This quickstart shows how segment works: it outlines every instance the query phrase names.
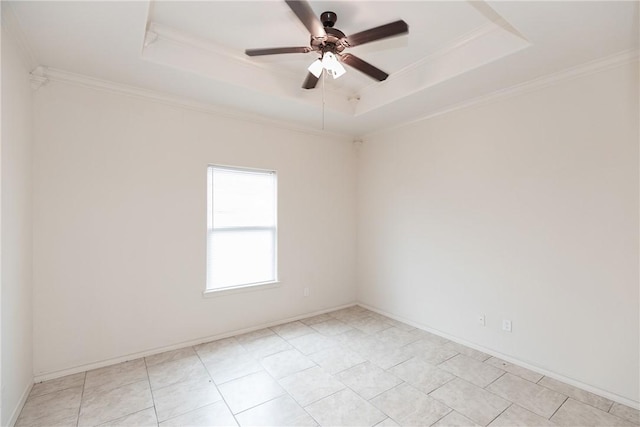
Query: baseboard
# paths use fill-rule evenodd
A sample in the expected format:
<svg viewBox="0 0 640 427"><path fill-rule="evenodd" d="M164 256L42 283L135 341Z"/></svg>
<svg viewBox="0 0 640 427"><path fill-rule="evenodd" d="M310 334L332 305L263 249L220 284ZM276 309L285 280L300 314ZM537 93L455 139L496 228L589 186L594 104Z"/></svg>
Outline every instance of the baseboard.
<svg viewBox="0 0 640 427"><path fill-rule="evenodd" d="M182 348L196 345L237 335L246 333L261 329L295 321L309 317L353 306L358 304L354 302L301 315L300 315L258 325L247 328L236 330L183 342L167 346L161 347L95 362L57 371L42 373L35 376L34 381L36 383L66 376L112 365L119 363L153 355Z"/></svg>
<svg viewBox="0 0 640 427"><path fill-rule="evenodd" d="M17 405L14 409L8 422L7 427L13 427L16 423L18 418L24 406L34 384L33 380L25 389Z"/></svg>
<svg viewBox="0 0 640 427"><path fill-rule="evenodd" d="M377 313L445 338L449 340L486 353L493 356L536 372L549 377L614 401L636 409L640 409L640 403L608 391L606 391L555 372L536 366L513 357L468 341L435 329L409 319L386 312L383 310L358 302L357 305Z"/></svg>

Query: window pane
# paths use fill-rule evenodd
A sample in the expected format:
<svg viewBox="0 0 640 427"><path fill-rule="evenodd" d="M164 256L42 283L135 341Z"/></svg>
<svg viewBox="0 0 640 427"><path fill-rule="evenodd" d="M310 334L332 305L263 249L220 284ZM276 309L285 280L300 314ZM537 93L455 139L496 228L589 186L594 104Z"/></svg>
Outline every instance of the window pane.
<svg viewBox="0 0 640 427"><path fill-rule="evenodd" d="M275 281L275 255L274 250L275 230L262 230L260 231L214 231L209 234L211 239L209 243L210 257L209 272L210 276L209 287L214 288L226 287L254 283Z"/></svg>
<svg viewBox="0 0 640 427"><path fill-rule="evenodd" d="M248 226L265 226L270 227L275 225L275 174L271 173L249 172L213 168L213 228Z"/></svg>

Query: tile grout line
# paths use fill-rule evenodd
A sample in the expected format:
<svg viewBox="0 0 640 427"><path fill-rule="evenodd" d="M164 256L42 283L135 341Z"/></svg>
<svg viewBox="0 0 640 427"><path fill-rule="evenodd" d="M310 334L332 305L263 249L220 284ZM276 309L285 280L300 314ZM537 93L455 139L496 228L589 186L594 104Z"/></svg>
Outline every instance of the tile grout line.
<svg viewBox="0 0 640 427"><path fill-rule="evenodd" d="M486 424L489 425L498 418L511 407L516 403L509 401L509 405L495 417L488 423Z"/></svg>
<svg viewBox="0 0 640 427"><path fill-rule="evenodd" d="M82 390L80 401L80 406L79 404L77 419L76 423L76 427L80 426L79 425L79 420L82 406L85 388L86 383L87 371L84 372L84 377L83 381Z"/></svg>
<svg viewBox="0 0 640 427"><path fill-rule="evenodd" d="M212 376L197 350L196 350L194 345L193 349L196 355L205 369L206 372L221 398L222 403L223 402L234 419L234 420L238 426L240 425L238 421L226 400ZM202 408L203 407L184 413L186 414ZM204 407L212 405L217 402L213 402L208 405L202 406ZM238 344L242 346L237 340L235 340ZM183 415L185 414L180 414Z"/></svg>
<svg viewBox="0 0 640 427"><path fill-rule="evenodd" d="M556 409L549 418L546 419L550 420L558 411L569 399L568 395Z"/></svg>
<svg viewBox="0 0 640 427"><path fill-rule="evenodd" d="M576 401L602 412L609 413L615 403L614 401L610 401L612 402L609 408L609 410L605 411L590 403L564 393L553 389L543 384L538 384L541 380L546 377L543 376L536 384L546 389L551 391L563 395L568 397L566 398L572 398ZM602 399L611 400L604 397L570 385L571 384L565 384L576 389L593 395L599 398L604 398ZM616 414L610 414L615 415Z"/></svg>
<svg viewBox="0 0 640 427"><path fill-rule="evenodd" d="M492 384L494 383L507 374L506 370L505 372L504 370L503 373L496 378L485 386L480 388L485 390ZM488 389L487 391L489 391Z"/></svg>
<svg viewBox="0 0 640 427"><path fill-rule="evenodd" d="M441 417L433 423L429 425L432 427L453 412L455 410L447 406L450 410L450 411L445 414L445 415Z"/></svg>
<svg viewBox="0 0 640 427"><path fill-rule="evenodd" d="M156 417L156 425L158 425L159 427L160 422L158 418L157 410L156 405L153 389L150 382L150 376L149 374L147 362L145 357L143 359L147 376L147 380L149 385L149 389L151 394L155 417Z"/></svg>

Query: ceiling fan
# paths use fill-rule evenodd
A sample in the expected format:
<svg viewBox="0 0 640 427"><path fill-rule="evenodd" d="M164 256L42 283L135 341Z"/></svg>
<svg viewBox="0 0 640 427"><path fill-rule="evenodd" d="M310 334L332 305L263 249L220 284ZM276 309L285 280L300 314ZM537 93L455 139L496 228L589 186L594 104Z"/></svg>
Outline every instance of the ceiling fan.
<svg viewBox="0 0 640 427"><path fill-rule="evenodd" d="M310 32L310 46L298 47L283 47L245 50L246 55L253 56L293 53L317 52L321 57L309 67L309 72L303 84L303 89L311 89L315 88L323 69L335 78L344 74L345 70L341 63L346 64L379 81L386 80L388 74L356 56L349 53L342 53L347 48L352 47L398 35L408 33L408 26L405 21L400 20L376 27L348 36L334 27L337 17L336 13L329 11L321 13L319 20L306 0L285 0L286 3Z"/></svg>

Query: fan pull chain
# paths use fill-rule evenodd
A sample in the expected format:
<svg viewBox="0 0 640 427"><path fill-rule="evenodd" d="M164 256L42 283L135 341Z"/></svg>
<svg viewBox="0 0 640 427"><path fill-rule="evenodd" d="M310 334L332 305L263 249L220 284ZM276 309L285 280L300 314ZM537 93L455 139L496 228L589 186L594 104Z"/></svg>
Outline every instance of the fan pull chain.
<svg viewBox="0 0 640 427"><path fill-rule="evenodd" d="M325 128L325 79L326 71L323 70L322 75L322 130L326 129Z"/></svg>

